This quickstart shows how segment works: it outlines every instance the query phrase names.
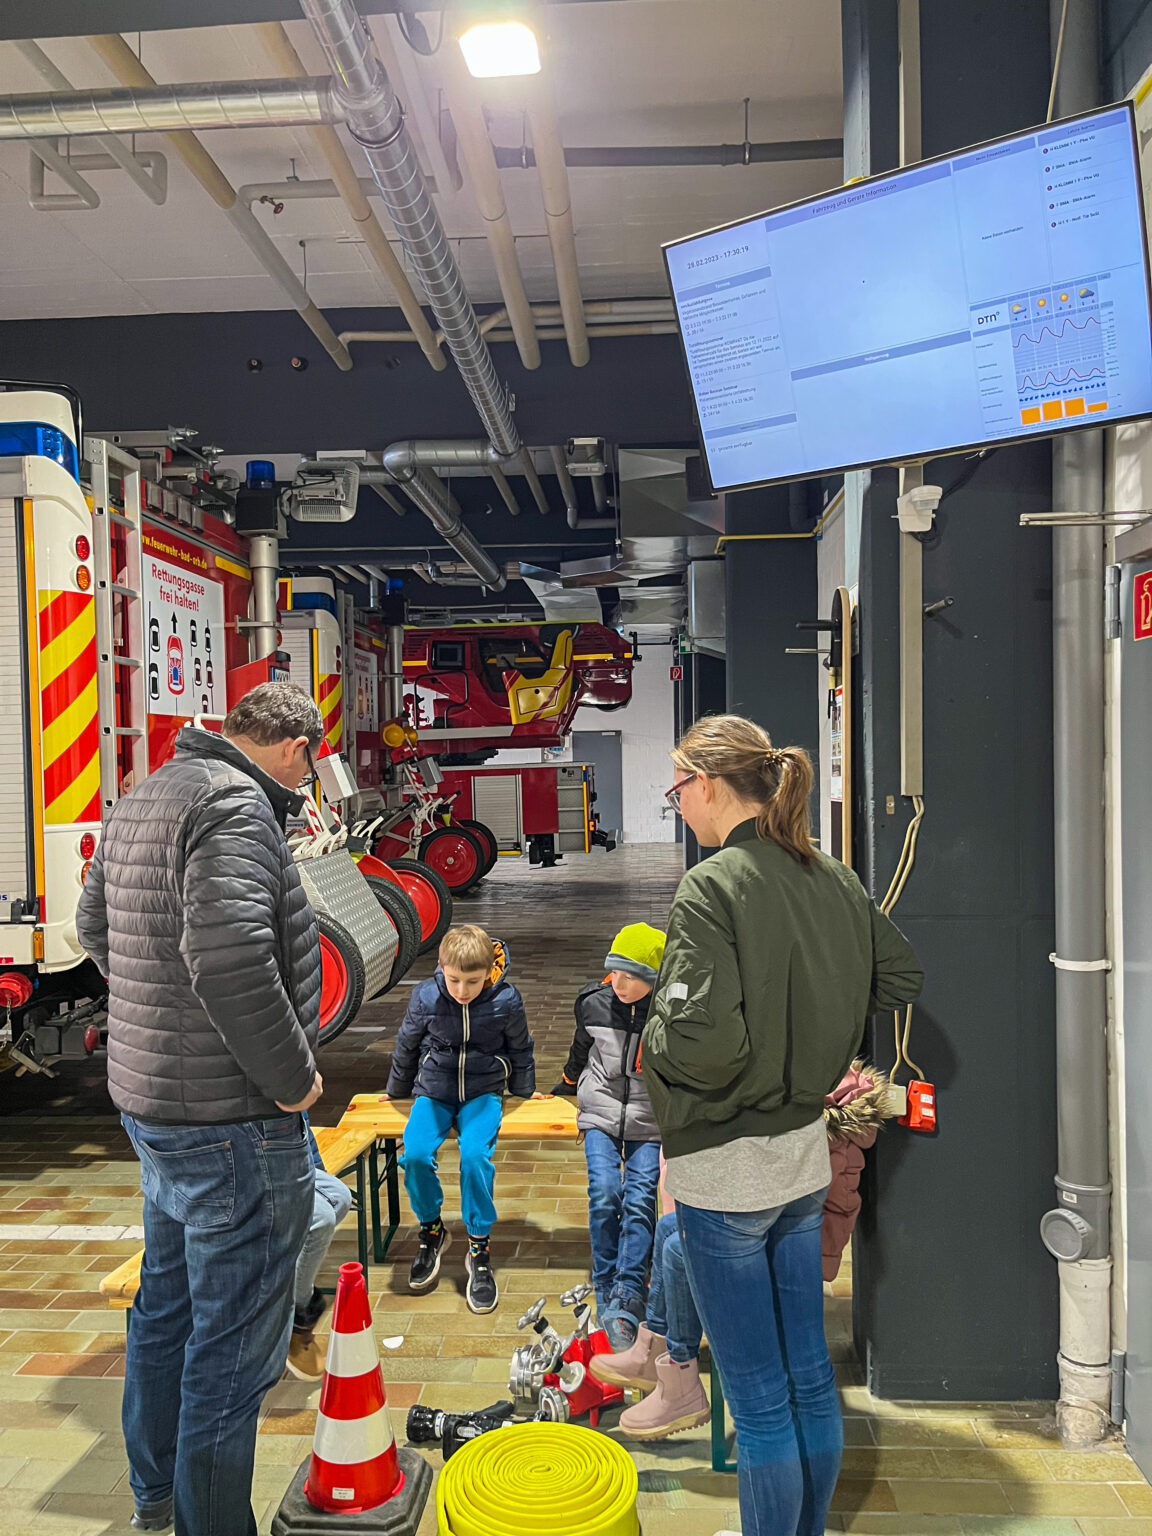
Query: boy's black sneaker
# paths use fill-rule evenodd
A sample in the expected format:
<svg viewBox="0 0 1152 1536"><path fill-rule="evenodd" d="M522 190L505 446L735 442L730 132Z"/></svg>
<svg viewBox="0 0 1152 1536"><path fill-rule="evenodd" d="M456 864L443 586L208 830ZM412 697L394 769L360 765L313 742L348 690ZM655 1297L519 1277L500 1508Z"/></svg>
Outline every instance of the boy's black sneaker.
<svg viewBox="0 0 1152 1536"><path fill-rule="evenodd" d="M496 1309L498 1301L498 1287L492 1271L490 1251L487 1239L471 1239L465 1262L468 1278L466 1290L466 1304L475 1315L489 1313Z"/></svg>
<svg viewBox="0 0 1152 1536"><path fill-rule="evenodd" d="M418 1252L411 1266L409 1279L410 1289L417 1292L422 1292L432 1287L438 1279L442 1255L450 1245L450 1233L441 1220L431 1223L423 1223L420 1228Z"/></svg>

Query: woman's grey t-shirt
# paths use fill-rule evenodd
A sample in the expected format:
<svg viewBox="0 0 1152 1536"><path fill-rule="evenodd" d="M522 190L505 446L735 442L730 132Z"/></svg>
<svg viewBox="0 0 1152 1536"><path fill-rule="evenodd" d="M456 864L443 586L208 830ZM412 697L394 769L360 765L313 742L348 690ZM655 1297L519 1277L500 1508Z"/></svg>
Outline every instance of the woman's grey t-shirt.
<svg viewBox="0 0 1152 1536"><path fill-rule="evenodd" d="M827 1188L831 1178L827 1133L823 1116L808 1126L776 1136L742 1137L724 1145L667 1159L665 1189L676 1201L695 1208L719 1211L759 1211L775 1208Z"/></svg>

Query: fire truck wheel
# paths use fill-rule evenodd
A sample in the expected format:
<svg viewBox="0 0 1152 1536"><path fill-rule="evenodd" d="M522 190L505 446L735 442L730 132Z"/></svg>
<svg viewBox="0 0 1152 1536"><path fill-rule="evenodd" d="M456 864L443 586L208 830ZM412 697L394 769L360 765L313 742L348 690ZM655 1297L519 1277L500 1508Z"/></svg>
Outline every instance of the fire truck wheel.
<svg viewBox="0 0 1152 1536"><path fill-rule="evenodd" d="M338 1036L356 1016L363 1001L365 984L365 969L359 949L353 937L346 928L325 913L316 913L319 932L322 964L318 1045L325 1046Z"/></svg>
<svg viewBox="0 0 1152 1536"><path fill-rule="evenodd" d="M485 855L483 867L480 878L486 876L496 864L499 851L495 835L487 825L475 820L454 818L452 825L465 828L477 838Z"/></svg>
<svg viewBox="0 0 1152 1536"><path fill-rule="evenodd" d="M420 920L412 900L401 887L385 877L370 874L363 876L383 911L390 919L397 932L398 942L388 988L394 987L412 966L420 951Z"/></svg>
<svg viewBox="0 0 1152 1536"><path fill-rule="evenodd" d="M421 955L435 951L452 922L453 902L449 887L437 871L415 859L397 858L388 861L389 867L394 871L416 907L421 921Z"/></svg>
<svg viewBox="0 0 1152 1536"><path fill-rule="evenodd" d="M482 876L485 856L480 843L474 834L462 827L454 825L435 829L422 840L419 859L442 876L454 896L467 892Z"/></svg>

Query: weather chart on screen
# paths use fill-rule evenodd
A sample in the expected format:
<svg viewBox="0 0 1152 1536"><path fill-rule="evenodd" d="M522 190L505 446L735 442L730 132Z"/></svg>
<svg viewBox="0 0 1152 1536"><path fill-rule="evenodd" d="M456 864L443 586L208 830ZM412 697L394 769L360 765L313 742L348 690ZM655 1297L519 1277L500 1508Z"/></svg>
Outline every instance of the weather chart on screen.
<svg viewBox="0 0 1152 1536"><path fill-rule="evenodd" d="M1152 413L1152 344L1141 194L1130 109L1126 105L1020 135L670 245L665 251L707 462L717 489L920 456Z"/></svg>

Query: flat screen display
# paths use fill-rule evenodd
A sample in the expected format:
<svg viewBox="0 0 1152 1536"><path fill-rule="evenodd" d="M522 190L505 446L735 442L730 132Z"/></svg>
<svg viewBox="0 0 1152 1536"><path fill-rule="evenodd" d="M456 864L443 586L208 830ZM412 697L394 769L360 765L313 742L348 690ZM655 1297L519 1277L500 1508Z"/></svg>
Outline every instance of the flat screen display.
<svg viewBox="0 0 1152 1536"><path fill-rule="evenodd" d="M665 246L664 252L709 473L715 489L730 489L906 460L1152 414L1152 368L1148 260L1133 113L1127 103L930 161Z"/></svg>

